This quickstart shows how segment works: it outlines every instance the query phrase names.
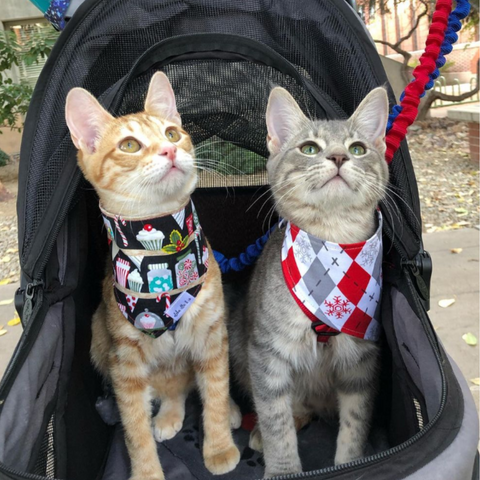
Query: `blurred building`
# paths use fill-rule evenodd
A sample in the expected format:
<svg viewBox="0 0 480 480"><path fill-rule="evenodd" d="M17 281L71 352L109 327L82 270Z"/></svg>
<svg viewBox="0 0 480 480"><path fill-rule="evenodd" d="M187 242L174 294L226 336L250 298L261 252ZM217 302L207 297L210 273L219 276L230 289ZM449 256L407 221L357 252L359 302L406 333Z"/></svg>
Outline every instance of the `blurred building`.
<svg viewBox="0 0 480 480"><path fill-rule="evenodd" d="M394 43L399 39L407 35L416 23L419 16L425 9L424 4L418 0L387 0L383 10L378 6L378 2L359 2L358 10L369 30L373 39ZM480 43L478 39L478 23L474 30L460 30L459 39L449 57L444 71L455 72L469 72L476 73L476 64ZM401 43L401 48L412 54L411 65L415 66L424 49L432 14L436 1L427 0L430 7L429 14L421 18L418 26L410 38ZM404 58L388 46L377 43L377 48L380 54L402 62Z"/></svg>
<svg viewBox="0 0 480 480"><path fill-rule="evenodd" d="M22 39L26 38L33 29L39 28L39 26L47 24L40 10L27 0L0 0L0 31L13 31L21 45ZM31 65L21 65L17 68L13 69L11 73L12 78L17 82L21 80L25 81L33 86L35 83L45 62L45 59L39 59L38 63L34 63Z"/></svg>

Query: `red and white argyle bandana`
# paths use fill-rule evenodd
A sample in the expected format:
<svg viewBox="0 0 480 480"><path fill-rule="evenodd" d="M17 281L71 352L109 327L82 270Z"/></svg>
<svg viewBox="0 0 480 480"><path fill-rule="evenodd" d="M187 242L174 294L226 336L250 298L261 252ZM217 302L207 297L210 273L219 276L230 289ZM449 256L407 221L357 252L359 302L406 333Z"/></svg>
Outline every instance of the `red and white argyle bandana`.
<svg viewBox="0 0 480 480"><path fill-rule="evenodd" d="M378 228L374 235L366 241L352 244L338 244L322 240L307 233L288 221L287 223L282 250L282 268L286 283L293 297L304 313L313 323L314 330L318 335L318 341L326 342L331 334L344 333L369 340L378 340L381 330L379 321L382 280L382 216L378 210Z"/></svg>

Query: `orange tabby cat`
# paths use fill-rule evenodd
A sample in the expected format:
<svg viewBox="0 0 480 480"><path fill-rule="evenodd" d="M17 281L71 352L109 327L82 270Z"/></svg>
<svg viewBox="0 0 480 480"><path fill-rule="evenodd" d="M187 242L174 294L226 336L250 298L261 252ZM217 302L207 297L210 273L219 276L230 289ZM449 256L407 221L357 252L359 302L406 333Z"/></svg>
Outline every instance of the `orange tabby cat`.
<svg viewBox="0 0 480 480"><path fill-rule="evenodd" d="M132 323L125 308L120 306L112 284L112 264L107 262L107 272L103 285L103 299L93 318L91 356L93 362L100 372L112 382L120 411L132 468L131 480L161 480L164 476L157 454L155 439L160 442L171 438L181 429L185 414L185 400L196 379L203 403L204 435L203 454L206 467L215 475L231 471L239 462L239 452L232 439L231 428L240 425L240 411L229 398L228 343L224 320L225 310L220 271L209 246L205 246L203 255L208 256L208 271L191 285L203 284L195 299L173 330L165 330L159 338L145 334L152 325ZM114 119L86 90L75 88L67 95L66 118L74 144L78 149L78 163L84 174L98 192L104 216L108 211L114 222L127 219L134 221L167 216L182 209L187 204L197 181L193 147L190 137L182 128L171 85L164 73L158 72L152 77L143 112ZM151 426L150 400L151 394L161 400L161 407ZM177 241L178 251L191 240L193 246L198 237L186 237ZM156 232L156 239L162 236L150 225L145 225L145 235ZM124 282L115 287L122 291L133 284ZM121 253L126 238L117 236ZM133 255L148 255L148 251L134 251ZM115 240L115 229L112 225L110 240Z"/></svg>

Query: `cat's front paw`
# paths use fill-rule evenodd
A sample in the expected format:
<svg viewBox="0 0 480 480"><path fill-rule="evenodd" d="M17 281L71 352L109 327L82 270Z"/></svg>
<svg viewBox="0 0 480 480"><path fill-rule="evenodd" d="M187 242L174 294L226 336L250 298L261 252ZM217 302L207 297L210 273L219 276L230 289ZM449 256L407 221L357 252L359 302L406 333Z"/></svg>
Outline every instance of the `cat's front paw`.
<svg viewBox="0 0 480 480"><path fill-rule="evenodd" d="M143 476L133 476L128 479L131 480L165 480L165 478L162 474L161 476L147 476L149 477Z"/></svg>
<svg viewBox="0 0 480 480"><path fill-rule="evenodd" d="M263 478L266 479L278 476L290 475L294 474L298 474L302 472L301 464L299 459L292 459L292 461L289 465L287 461L287 463L281 466L281 468L269 468L267 464Z"/></svg>
<svg viewBox="0 0 480 480"><path fill-rule="evenodd" d="M240 459L240 453L238 449L235 445L231 445L229 448L221 452L213 454L214 455L205 456L204 460L206 468L214 475L219 475L227 473L231 471L235 468L238 463Z"/></svg>
<svg viewBox="0 0 480 480"><path fill-rule="evenodd" d="M257 423L251 433L249 439L249 447L254 450L260 452L264 451L263 450L263 443L261 433Z"/></svg>
<svg viewBox="0 0 480 480"><path fill-rule="evenodd" d="M153 431L156 442L162 442L171 439L182 429L184 417L178 414L162 415L160 410L160 413L155 417L154 422Z"/></svg>
<svg viewBox="0 0 480 480"><path fill-rule="evenodd" d="M364 445L360 442L349 441L349 442L341 440L339 437L337 445L337 448L334 461L335 465L339 465L353 461L363 457L364 455Z"/></svg>
<svg viewBox="0 0 480 480"><path fill-rule="evenodd" d="M232 429L236 429L240 428L242 420L242 416L239 408L237 404L231 399L230 400L230 425Z"/></svg>
<svg viewBox="0 0 480 480"><path fill-rule="evenodd" d="M337 450L334 461L335 465L339 465L351 462L358 459L364 457L363 452L358 451L354 448L342 449Z"/></svg>

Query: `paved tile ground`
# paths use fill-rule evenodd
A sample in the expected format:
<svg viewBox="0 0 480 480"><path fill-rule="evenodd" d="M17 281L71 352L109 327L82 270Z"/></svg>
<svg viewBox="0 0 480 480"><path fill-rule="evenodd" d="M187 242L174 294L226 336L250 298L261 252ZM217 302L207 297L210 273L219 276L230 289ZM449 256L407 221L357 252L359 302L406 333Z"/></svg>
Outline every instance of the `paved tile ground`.
<svg viewBox="0 0 480 480"><path fill-rule="evenodd" d="M433 269L431 295L431 308L429 315L438 335L443 343L447 351L459 366L462 372L467 379L479 410L479 387L474 385L469 379L480 377L479 368L479 345L473 347L466 344L462 337L465 333L472 332L480 341L479 328L479 231L475 229L462 229L457 230L427 234L423 237L426 250L430 252L433 260ZM438 305L439 300L454 298L456 303L447 308L443 308ZM463 248L462 252L458 254L451 253L451 248Z"/></svg>

